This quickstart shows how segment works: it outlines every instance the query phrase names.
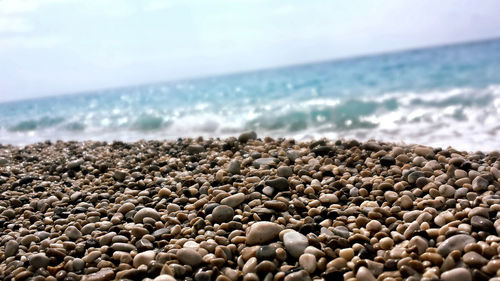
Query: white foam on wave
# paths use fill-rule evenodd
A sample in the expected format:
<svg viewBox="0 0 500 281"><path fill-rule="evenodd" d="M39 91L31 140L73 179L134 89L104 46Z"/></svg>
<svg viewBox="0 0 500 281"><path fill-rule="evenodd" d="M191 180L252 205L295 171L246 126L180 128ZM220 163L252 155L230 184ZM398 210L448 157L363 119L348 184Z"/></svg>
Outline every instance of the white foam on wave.
<svg viewBox="0 0 500 281"><path fill-rule="evenodd" d="M257 104L252 104L251 100L244 100L238 104L230 103L216 107L207 103L200 103L191 107L186 106L167 111L148 109L138 113L133 110L122 108L114 108L109 112L83 112L56 126L40 128L33 130L14 131L4 128L0 129L0 143L21 145L48 140L74 140L135 141L141 139L175 139L179 137L221 137L234 136L245 130L254 129L262 136L283 137L292 137L300 140L325 137L334 139L341 138L347 139L354 138L361 140L374 139L400 143L415 143L433 146L446 147L450 146L463 150L474 151L479 150L488 151L500 149L500 85L492 85L483 89L459 88L442 91L414 92L395 92L377 96L346 99L323 97L303 97L300 101L294 97L272 100ZM81 124L82 130L67 130L68 123Z"/></svg>

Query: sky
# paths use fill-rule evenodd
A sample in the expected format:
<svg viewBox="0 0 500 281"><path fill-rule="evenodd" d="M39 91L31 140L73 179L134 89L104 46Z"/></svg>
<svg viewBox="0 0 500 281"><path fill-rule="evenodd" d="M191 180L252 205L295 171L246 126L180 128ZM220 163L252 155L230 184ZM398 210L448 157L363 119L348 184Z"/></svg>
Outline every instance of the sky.
<svg viewBox="0 0 500 281"><path fill-rule="evenodd" d="M140 0L0 0L0 102L28 98L79 92L132 85L214 75L399 50L500 37L500 1L494 0L469 1L453 0L385 0L381 1L363 0L342 1L294 0Z"/></svg>

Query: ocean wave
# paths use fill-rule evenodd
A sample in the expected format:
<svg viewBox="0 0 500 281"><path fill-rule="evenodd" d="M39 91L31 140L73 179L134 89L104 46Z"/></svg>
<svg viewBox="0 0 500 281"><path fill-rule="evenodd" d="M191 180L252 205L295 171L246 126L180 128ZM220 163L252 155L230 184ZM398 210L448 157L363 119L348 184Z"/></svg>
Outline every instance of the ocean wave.
<svg viewBox="0 0 500 281"><path fill-rule="evenodd" d="M492 85L482 89L460 88L422 92L392 92L380 95L349 98L319 96L286 96L276 99L261 97L260 103L256 104L256 100L243 96L238 100L229 100L225 103L207 101L191 103L176 107L154 107L147 103L140 106L132 104L127 108L110 105L103 107L95 101L92 110L73 111L65 116L48 116L18 121L0 128L0 143L22 144L46 140L120 140L131 141L141 139L170 139L180 137L222 137L236 134L245 130L255 130L261 135L280 137L293 137L301 139L326 137L341 138L375 139L411 143L418 143L439 146L451 145L460 149L475 150L491 150L499 148L500 134L497 133L500 122L500 85Z"/></svg>

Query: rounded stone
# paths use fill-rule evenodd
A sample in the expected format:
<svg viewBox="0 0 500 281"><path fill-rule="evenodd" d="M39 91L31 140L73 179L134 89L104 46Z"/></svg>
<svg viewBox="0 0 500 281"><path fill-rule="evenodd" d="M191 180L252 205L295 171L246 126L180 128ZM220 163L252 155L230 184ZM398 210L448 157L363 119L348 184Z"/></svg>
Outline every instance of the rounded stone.
<svg viewBox="0 0 500 281"><path fill-rule="evenodd" d="M19 248L19 244L14 240L10 240L5 243L5 250L4 254L6 258L11 256L15 256L16 255Z"/></svg>
<svg viewBox="0 0 500 281"><path fill-rule="evenodd" d="M141 265L149 265L154 259L156 255L155 251L151 250L137 254L134 258L133 261L133 265L136 269L137 268Z"/></svg>
<svg viewBox="0 0 500 281"><path fill-rule="evenodd" d="M246 238L246 244L251 245L261 244L269 242L275 239L283 229L283 226L270 222L263 221L261 222L257 222L253 224L247 229Z"/></svg>
<svg viewBox="0 0 500 281"><path fill-rule="evenodd" d="M231 207L234 208L241 204L245 199L245 194L241 193L236 193L236 194L229 196L223 199L222 199L220 203L223 205L226 205Z"/></svg>
<svg viewBox="0 0 500 281"><path fill-rule="evenodd" d="M464 281L472 281L472 277L470 271L464 268L456 268L442 273L441 276L441 280L444 281L453 281L457 280Z"/></svg>
<svg viewBox="0 0 500 281"><path fill-rule="evenodd" d="M245 143L249 141L250 140L254 140L258 137L257 136L256 132L252 131L248 131L239 135L238 140L240 142Z"/></svg>
<svg viewBox="0 0 500 281"><path fill-rule="evenodd" d="M160 275L153 279L153 281L176 281L176 280L173 276L165 274L161 275Z"/></svg>
<svg viewBox="0 0 500 281"><path fill-rule="evenodd" d="M291 177L289 176L293 175L293 171L291 167L287 166L281 166L277 169L277 173L278 177Z"/></svg>
<svg viewBox="0 0 500 281"><path fill-rule="evenodd" d="M379 221L375 220L371 220L366 226L366 230L370 231L371 232L377 232L381 230L382 229L382 225Z"/></svg>
<svg viewBox="0 0 500 281"><path fill-rule="evenodd" d="M240 174L240 163L239 161L235 159L230 162L227 167L227 172L233 174Z"/></svg>
<svg viewBox="0 0 500 281"><path fill-rule="evenodd" d="M189 248L182 248L177 251L177 258L181 263L192 266L197 266L202 263L202 258L200 254L196 250Z"/></svg>
<svg viewBox="0 0 500 281"><path fill-rule="evenodd" d="M393 247L394 243L393 239L392 239L389 237L383 237L379 242L380 247L384 250L389 250Z"/></svg>
<svg viewBox="0 0 500 281"><path fill-rule="evenodd" d="M138 211L134 216L134 222L137 223L142 223L144 218L151 218L156 221L159 221L160 219L160 215L155 209L146 207L148 208L143 208Z"/></svg>
<svg viewBox="0 0 500 281"><path fill-rule="evenodd" d="M39 253L31 256L29 260L31 266L32 266L35 268L44 268L48 265L50 260L49 259L44 253Z"/></svg>
<svg viewBox="0 0 500 281"><path fill-rule="evenodd" d="M465 254L464 253L463 259L464 263L471 267L480 267L488 263L488 260L479 254L479 253L472 251Z"/></svg>
<svg viewBox="0 0 500 281"><path fill-rule="evenodd" d="M227 222L232 220L234 216L234 211L232 207L225 205L218 205L212 212L212 221L215 223L220 223Z"/></svg>
<svg viewBox="0 0 500 281"><path fill-rule="evenodd" d="M463 251L465 246L465 245L473 243L477 242L476 241L473 237L465 234L459 234L451 237L443 241L438 247L438 252L441 256L446 257L451 251L456 250Z"/></svg>
<svg viewBox="0 0 500 281"><path fill-rule="evenodd" d="M85 267L85 263L82 259L78 258L75 258L72 263L73 265L73 270L77 272L81 270Z"/></svg>
<svg viewBox="0 0 500 281"><path fill-rule="evenodd" d="M299 258L304 252L306 247L309 245L307 237L300 233L296 231L290 231L283 234L283 242L285 246L286 249L290 255L296 258Z"/></svg>
<svg viewBox="0 0 500 281"><path fill-rule="evenodd" d="M471 223L472 227L480 231L489 231L493 229L493 222L490 220L482 216L473 216L471 219Z"/></svg>
<svg viewBox="0 0 500 281"><path fill-rule="evenodd" d="M72 240L76 240L80 238L82 235L82 233L74 226L68 226L64 232L66 236Z"/></svg>
<svg viewBox="0 0 500 281"><path fill-rule="evenodd" d="M273 260L276 256L276 252L275 248L267 245L264 245L259 248L256 253L256 258L259 260Z"/></svg>
<svg viewBox="0 0 500 281"><path fill-rule="evenodd" d="M316 258L314 255L306 253L303 253L299 258L299 265L306 271L311 274L311 273L315 272L317 264Z"/></svg>
<svg viewBox="0 0 500 281"><path fill-rule="evenodd" d="M363 266L359 268L356 274L356 280L359 281L376 281L376 279L371 271L367 268Z"/></svg>

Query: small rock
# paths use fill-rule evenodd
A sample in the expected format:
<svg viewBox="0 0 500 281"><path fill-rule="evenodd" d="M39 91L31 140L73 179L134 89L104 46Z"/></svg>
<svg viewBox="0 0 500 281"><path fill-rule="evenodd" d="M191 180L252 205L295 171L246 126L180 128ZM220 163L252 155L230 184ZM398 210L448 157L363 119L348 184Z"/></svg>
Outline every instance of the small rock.
<svg viewBox="0 0 500 281"><path fill-rule="evenodd" d="M302 268L304 268L304 270L311 274L314 272L315 272L317 264L316 258L314 255L306 253L303 253L299 258L299 263Z"/></svg>
<svg viewBox="0 0 500 281"><path fill-rule="evenodd" d="M283 229L283 226L270 222L263 221L261 222L257 222L253 224L247 229L246 238L246 243L249 245L261 244L269 242L275 239Z"/></svg>
<svg viewBox="0 0 500 281"><path fill-rule="evenodd" d="M119 242L117 243L113 243L111 247L113 250L118 251L130 252L134 250L136 250L136 248L134 245L126 243Z"/></svg>
<svg viewBox="0 0 500 281"><path fill-rule="evenodd" d="M292 174L293 176L293 171L291 167L287 166L280 166L277 170L277 175L280 177L284 177L286 178L291 176Z"/></svg>
<svg viewBox="0 0 500 281"><path fill-rule="evenodd" d="M464 234L459 234L451 237L442 242L441 243L438 248L438 252L441 256L446 257L451 251L456 250L463 251L465 245L476 242L476 240L471 236Z"/></svg>
<svg viewBox="0 0 500 281"><path fill-rule="evenodd" d="M276 252L275 248L267 245L264 245L259 248L256 253L256 257L259 261L264 260L273 260L276 256Z"/></svg>
<svg viewBox="0 0 500 281"><path fill-rule="evenodd" d="M319 196L319 201L324 204L329 204L338 203L339 201L338 197L334 194L323 194Z"/></svg>
<svg viewBox="0 0 500 281"><path fill-rule="evenodd" d="M76 240L80 238L82 235L82 233L74 226L68 226L64 232L66 236L72 240Z"/></svg>
<svg viewBox="0 0 500 281"><path fill-rule="evenodd" d="M415 154L422 156L429 159L429 158L433 158L435 154L432 148L420 146L417 146L414 150Z"/></svg>
<svg viewBox="0 0 500 281"><path fill-rule="evenodd" d="M377 280L369 269L363 266L359 268L357 273L356 274L356 280L359 281L375 281Z"/></svg>
<svg viewBox="0 0 500 281"><path fill-rule="evenodd" d="M231 207L234 208L241 204L245 199L245 194L241 193L236 193L236 194L229 196L223 199L222 199L220 203L223 205L226 205Z"/></svg>
<svg viewBox="0 0 500 281"><path fill-rule="evenodd" d="M476 176L472 182L472 187L475 192L479 192L484 191L487 189L489 183L488 180L487 180L481 176Z"/></svg>
<svg viewBox="0 0 500 281"><path fill-rule="evenodd" d="M309 245L307 237L300 233L296 231L290 231L283 234L283 241L286 249L290 254L292 256L296 258L299 258L304 252L305 248Z"/></svg>
<svg viewBox="0 0 500 281"><path fill-rule="evenodd" d="M383 166L389 167L396 164L396 161L394 157L387 155L380 158L380 164Z"/></svg>
<svg viewBox="0 0 500 281"><path fill-rule="evenodd" d="M77 272L83 269L85 265L85 263L82 259L78 258L75 258L73 261L73 269L76 273Z"/></svg>
<svg viewBox="0 0 500 281"><path fill-rule="evenodd" d="M278 159L274 158L270 157L271 158L260 158L253 161L253 166L258 169L262 167L276 166L276 160Z"/></svg>
<svg viewBox="0 0 500 281"><path fill-rule="evenodd" d="M134 217L134 222L137 223L142 223L144 218L151 218L157 221L161 220L160 219L160 215L155 209L151 208L143 208L137 212Z"/></svg>
<svg viewBox="0 0 500 281"><path fill-rule="evenodd" d="M192 266L197 266L202 263L202 258L200 254L196 251L192 249L188 248L182 248L177 251L177 259L184 264Z"/></svg>
<svg viewBox="0 0 500 281"><path fill-rule="evenodd" d="M280 191L285 191L289 189L289 184L287 179L283 177L281 177L274 179L265 181L265 184L274 188Z"/></svg>
<svg viewBox="0 0 500 281"><path fill-rule="evenodd" d="M112 280L115 276L113 269L109 268L104 268L97 272L89 275L84 276L81 280L82 281L107 281Z"/></svg>
<svg viewBox="0 0 500 281"><path fill-rule="evenodd" d="M160 275L153 279L153 281L176 281L176 280L173 276L165 274L161 275Z"/></svg>
<svg viewBox="0 0 500 281"><path fill-rule="evenodd" d="M488 260L479 254L479 253L472 251L465 254L464 253L463 259L464 263L471 267L480 267L488 263Z"/></svg>
<svg viewBox="0 0 500 281"><path fill-rule="evenodd" d="M300 271L289 273L291 274L286 275L286 276L284 279L284 281L311 281L311 279L308 273L304 270L300 270Z"/></svg>
<svg viewBox="0 0 500 281"><path fill-rule="evenodd" d="M193 145L189 145L186 150L190 154L197 154L201 153L205 151L205 148L203 146L196 144L191 144Z"/></svg>
<svg viewBox="0 0 500 281"><path fill-rule="evenodd" d="M228 173L235 174L240 174L240 162L237 160L233 160L228 164L227 171Z"/></svg>
<svg viewBox="0 0 500 281"><path fill-rule="evenodd" d="M490 220L482 216L473 216L471 219L471 223L472 227L480 231L489 231L493 229L493 222Z"/></svg>
<svg viewBox="0 0 500 281"><path fill-rule="evenodd" d="M253 140L257 139L257 135L256 132L252 131L248 131L239 135L238 140L240 142L245 143L249 141L249 140Z"/></svg>
<svg viewBox="0 0 500 281"><path fill-rule="evenodd" d="M287 153L286 151L287 156L292 163L296 161L295 160L299 158L300 157L297 151L293 150L287 150Z"/></svg>
<svg viewBox="0 0 500 281"><path fill-rule="evenodd" d="M70 169L76 169L80 167L84 162L84 160L82 159L79 159L72 161L67 164L67 168Z"/></svg>
<svg viewBox="0 0 500 281"><path fill-rule="evenodd" d="M234 211L232 207L225 205L218 205L212 212L212 221L216 223L220 223L227 222L232 220L234 216Z"/></svg>
<svg viewBox="0 0 500 281"><path fill-rule="evenodd" d="M5 243L5 252L4 254L6 258L11 256L15 256L17 253L19 246L19 244L14 240L10 240Z"/></svg>
<svg viewBox="0 0 500 281"><path fill-rule="evenodd" d="M113 175L116 180L120 181L124 181L127 175L127 173L123 171L119 170L115 170L117 171L114 171Z"/></svg>
<svg viewBox="0 0 500 281"><path fill-rule="evenodd" d="M444 281L454 281L458 280L463 281L472 281L472 277L470 271L464 268L456 268L442 273L441 276L441 280Z"/></svg>
<svg viewBox="0 0 500 281"><path fill-rule="evenodd" d="M44 268L48 265L50 260L49 259L44 253L39 253L31 256L29 260L30 264L31 265L35 268Z"/></svg>
<svg viewBox="0 0 500 281"><path fill-rule="evenodd" d="M156 255L155 251L151 250L137 254L134 258L133 261L133 265L136 269L137 268L141 265L149 265L154 259Z"/></svg>

